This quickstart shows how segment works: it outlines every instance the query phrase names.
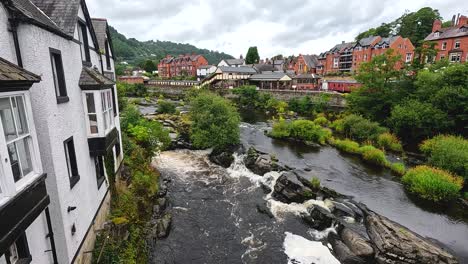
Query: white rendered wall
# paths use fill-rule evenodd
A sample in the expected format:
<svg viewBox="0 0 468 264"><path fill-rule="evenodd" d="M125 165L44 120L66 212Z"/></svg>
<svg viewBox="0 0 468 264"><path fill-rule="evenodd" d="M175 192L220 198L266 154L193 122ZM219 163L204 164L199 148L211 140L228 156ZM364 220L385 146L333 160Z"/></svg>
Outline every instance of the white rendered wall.
<svg viewBox="0 0 468 264"><path fill-rule="evenodd" d="M17 63L14 48L12 35L8 30L8 14L5 9L3 4L1 2L0 5L0 57L1 57L7 60L16 64Z"/></svg>
<svg viewBox="0 0 468 264"><path fill-rule="evenodd" d="M28 243L30 253L32 257L32 264L40 264L53 263L53 258L49 239L45 237L48 233L46 217L43 211L40 216L28 227L26 231L26 235Z"/></svg>
<svg viewBox="0 0 468 264"><path fill-rule="evenodd" d="M23 58L24 68L40 75L42 79L41 83L34 84L30 91L32 104L44 170L48 175L46 182L48 192L51 198L50 211L55 237L59 263L69 263L74 256L107 190L106 182L98 190L93 159L90 157L87 139L87 131L84 108L81 95L81 90L78 85L82 67L80 46L76 43L53 34L32 25L20 25L19 32L20 46ZM63 104L57 104L50 59L49 47L60 50L62 54L63 65L65 74L67 93L70 101ZM71 190L68 174L63 142L73 135L80 181ZM100 69L100 65L93 58L99 57L95 52L91 51L92 62ZM67 211L68 206L76 206L77 209L69 213ZM77 232L72 236L71 230L74 223Z"/></svg>

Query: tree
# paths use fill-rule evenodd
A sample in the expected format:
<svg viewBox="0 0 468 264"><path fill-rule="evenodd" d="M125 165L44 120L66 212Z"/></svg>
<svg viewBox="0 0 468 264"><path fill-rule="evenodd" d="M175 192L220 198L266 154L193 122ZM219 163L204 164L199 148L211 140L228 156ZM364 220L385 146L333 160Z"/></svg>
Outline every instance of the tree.
<svg viewBox="0 0 468 264"><path fill-rule="evenodd" d="M424 7L417 11L405 14L397 20L400 26L397 33L405 38L409 38L413 44L417 46L421 45L423 40L432 32L433 22L437 19L441 19L439 11L435 9L428 7Z"/></svg>
<svg viewBox="0 0 468 264"><path fill-rule="evenodd" d="M423 44L418 47L416 47L414 51L415 53L415 57L412 64L413 68L417 70L421 69L425 66L426 62L432 62L433 60L436 56L438 51L439 50L434 47L437 45L437 42L424 42Z"/></svg>
<svg viewBox="0 0 468 264"><path fill-rule="evenodd" d="M190 137L195 147L200 148L213 148L218 151L239 143L240 131L239 127L240 121L240 117L235 107L227 100L217 95L207 92L202 92L191 100L191 111L190 118L192 122Z"/></svg>
<svg viewBox="0 0 468 264"><path fill-rule="evenodd" d="M396 69L397 63L401 63L401 55L394 55L393 50L389 49L385 54L375 57L369 62L362 64L356 78L362 84L361 88L354 91L348 96L347 101L351 111L358 113L369 119L383 123L390 114L391 108L402 100L411 90L411 85L405 78L405 72Z"/></svg>
<svg viewBox="0 0 468 264"><path fill-rule="evenodd" d="M157 70L157 66L154 61L150 60L146 60L143 66L143 69L147 72L152 73L152 72Z"/></svg>
<svg viewBox="0 0 468 264"><path fill-rule="evenodd" d="M260 58L259 55L257 47L256 46L254 47L250 47L248 50L246 57L246 64L255 64L259 63Z"/></svg>
<svg viewBox="0 0 468 264"><path fill-rule="evenodd" d="M442 133L448 130L453 124L453 122L449 120L447 114L431 105L430 103L422 102L413 99L396 106L392 111L388 122L396 133L406 142L413 140L416 142L433 136L439 133Z"/></svg>

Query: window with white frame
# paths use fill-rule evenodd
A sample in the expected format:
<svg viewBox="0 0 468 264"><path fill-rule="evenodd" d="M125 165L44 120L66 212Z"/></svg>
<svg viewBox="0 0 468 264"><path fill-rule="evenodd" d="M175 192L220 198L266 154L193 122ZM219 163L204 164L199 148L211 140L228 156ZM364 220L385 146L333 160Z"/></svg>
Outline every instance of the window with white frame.
<svg viewBox="0 0 468 264"><path fill-rule="evenodd" d="M104 120L104 130L107 131L112 128L114 124L113 113L112 93L110 89L105 91L101 92L101 102Z"/></svg>
<svg viewBox="0 0 468 264"><path fill-rule="evenodd" d="M443 42L442 45L441 49L444 50L446 50L447 46L447 42Z"/></svg>
<svg viewBox="0 0 468 264"><path fill-rule="evenodd" d="M28 179L37 174L38 167L37 163L38 157L37 148L33 145L38 143L33 140L33 129L30 125L30 111L26 103L26 98L24 94L15 94L8 96L0 96L0 153L3 157L5 166L0 166L0 199L13 196L15 195L17 191L24 187Z"/></svg>
<svg viewBox="0 0 468 264"><path fill-rule="evenodd" d="M411 62L412 58L412 53L407 53L406 56L406 61L405 59L406 63Z"/></svg>
<svg viewBox="0 0 468 264"><path fill-rule="evenodd" d="M461 60L461 53L454 53L450 54L450 62L460 62Z"/></svg>
<svg viewBox="0 0 468 264"><path fill-rule="evenodd" d="M460 40L456 40L454 45L454 49L459 49L460 47Z"/></svg>
<svg viewBox="0 0 468 264"><path fill-rule="evenodd" d="M339 58L334 58L333 61L333 68L338 68L339 60Z"/></svg>
<svg viewBox="0 0 468 264"><path fill-rule="evenodd" d="M94 93L90 92L92 93L85 93L86 97L86 102L88 117L89 129L89 133L93 135L94 134L98 134L99 132L97 115L95 102L95 98Z"/></svg>

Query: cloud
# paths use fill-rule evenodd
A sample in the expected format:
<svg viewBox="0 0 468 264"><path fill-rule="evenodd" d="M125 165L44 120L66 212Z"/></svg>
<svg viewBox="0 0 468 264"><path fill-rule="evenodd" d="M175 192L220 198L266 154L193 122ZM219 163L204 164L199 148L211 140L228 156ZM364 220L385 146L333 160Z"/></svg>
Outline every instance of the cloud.
<svg viewBox="0 0 468 264"><path fill-rule="evenodd" d="M150 1L146 0L87 0L88 8L93 16L108 18L111 25L128 37L133 37L140 40L166 40L193 44L201 48L223 51L236 56L246 52L249 46L257 45L262 56L269 57L281 53L286 55L302 53L319 53L329 49L342 41L350 41L360 32L397 18L407 10L413 11L425 6L430 6L440 10L443 17L449 18L454 13L468 13L468 5L454 0L363 0L359 1L339 0L318 1L313 0L166 0Z"/></svg>

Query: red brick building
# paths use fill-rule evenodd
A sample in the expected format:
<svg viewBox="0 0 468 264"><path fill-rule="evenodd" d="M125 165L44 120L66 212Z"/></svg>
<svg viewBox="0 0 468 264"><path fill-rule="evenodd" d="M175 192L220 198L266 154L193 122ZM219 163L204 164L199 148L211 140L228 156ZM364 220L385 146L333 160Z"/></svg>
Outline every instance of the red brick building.
<svg viewBox="0 0 468 264"><path fill-rule="evenodd" d="M169 78L182 76L195 77L197 73L197 69L201 66L208 65L208 61L201 55L180 55L177 57L173 57L169 55L165 57L167 58L162 59L158 65L159 76L163 78Z"/></svg>
<svg viewBox="0 0 468 264"><path fill-rule="evenodd" d="M120 80L118 81L130 84L144 84L145 79L144 78L143 76L121 76L117 78Z"/></svg>
<svg viewBox="0 0 468 264"><path fill-rule="evenodd" d="M301 74L313 74L317 72L317 67L319 64L318 56L314 55L302 55L300 54L296 60L294 64L293 69L294 70L296 74L300 75Z"/></svg>
<svg viewBox="0 0 468 264"><path fill-rule="evenodd" d="M442 22L439 20L434 21L432 33L424 39L427 41L437 42L435 48L439 50L435 59L436 61L444 59L447 59L451 62L468 62L468 16L459 16L454 22L452 26L447 28L442 28Z"/></svg>
<svg viewBox="0 0 468 264"><path fill-rule="evenodd" d="M317 70L317 73L322 74L326 74L340 72L355 72L358 70L361 63L370 61L375 56L383 54L389 49L393 49L395 53L401 55L402 61L395 67L402 68L406 62L407 63L412 62L414 55L414 46L408 38L403 38L400 36L392 36L385 38L378 36L372 36L362 39L358 42L343 42L337 45L330 50L322 54L318 57L319 63Z"/></svg>

